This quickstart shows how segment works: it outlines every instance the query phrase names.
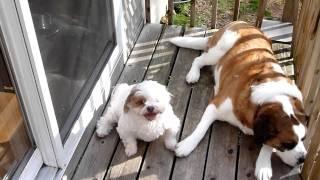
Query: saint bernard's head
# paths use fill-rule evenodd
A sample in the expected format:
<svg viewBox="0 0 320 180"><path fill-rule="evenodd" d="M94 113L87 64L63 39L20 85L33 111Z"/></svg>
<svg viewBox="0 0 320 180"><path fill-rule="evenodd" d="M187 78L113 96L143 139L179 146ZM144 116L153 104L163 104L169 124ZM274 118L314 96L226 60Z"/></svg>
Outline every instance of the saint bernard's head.
<svg viewBox="0 0 320 180"><path fill-rule="evenodd" d="M306 128L305 126L307 119L306 115L305 115L301 101L292 97L284 96L277 102L272 102L266 103L258 107L255 117L254 128L254 136L256 143L262 143L271 146L277 150L276 154L286 163L291 166L295 166L300 164L304 162L306 154L306 150L303 141L305 137L306 132Z"/></svg>

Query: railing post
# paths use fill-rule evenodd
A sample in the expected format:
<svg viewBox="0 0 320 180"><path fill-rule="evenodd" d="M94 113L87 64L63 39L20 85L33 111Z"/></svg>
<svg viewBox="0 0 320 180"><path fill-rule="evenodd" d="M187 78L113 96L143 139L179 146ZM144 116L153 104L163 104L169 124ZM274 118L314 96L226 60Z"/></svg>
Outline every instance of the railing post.
<svg viewBox="0 0 320 180"><path fill-rule="evenodd" d="M191 0L191 7L190 11L191 9L190 18L190 27L194 27L195 21L195 2L196 4L195 0Z"/></svg>
<svg viewBox="0 0 320 180"><path fill-rule="evenodd" d="M145 0L145 11L146 23L150 23L151 20L150 15L150 0Z"/></svg>
<svg viewBox="0 0 320 180"><path fill-rule="evenodd" d="M211 29L215 29L216 28L217 18L217 10L218 0L212 0L212 9L211 14L212 12L211 17Z"/></svg>
<svg viewBox="0 0 320 180"><path fill-rule="evenodd" d="M240 2L240 0L235 0L234 11L233 17L233 21L237 21L239 17Z"/></svg>
<svg viewBox="0 0 320 180"><path fill-rule="evenodd" d="M257 18L256 21L255 26L260 28L261 27L264 15L266 6L268 0L259 0L259 5L257 14Z"/></svg>
<svg viewBox="0 0 320 180"><path fill-rule="evenodd" d="M282 15L282 21L285 22L289 22L294 23L295 17L296 15L297 17L298 11L298 7L295 5L299 3L299 2L295 0L286 0L285 3Z"/></svg>
<svg viewBox="0 0 320 180"><path fill-rule="evenodd" d="M171 25L173 24L173 17L174 5L173 0L168 0L168 24Z"/></svg>

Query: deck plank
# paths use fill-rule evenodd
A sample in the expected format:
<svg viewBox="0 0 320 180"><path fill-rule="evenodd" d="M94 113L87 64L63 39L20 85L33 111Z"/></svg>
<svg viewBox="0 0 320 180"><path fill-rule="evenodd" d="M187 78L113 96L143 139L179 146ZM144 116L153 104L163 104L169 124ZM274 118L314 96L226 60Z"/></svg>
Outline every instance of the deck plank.
<svg viewBox="0 0 320 180"><path fill-rule="evenodd" d="M181 26L167 26L160 40L156 51L153 57L147 72L146 79L150 79L155 80L162 84L167 85L169 76L175 61L176 56L179 48L168 42L169 38L182 35L183 30ZM169 179L169 178L174 157L174 154L165 148L164 143L162 138L161 138L149 144L139 176L139 179L155 179L153 178L162 179Z"/></svg>
<svg viewBox="0 0 320 180"><path fill-rule="evenodd" d="M238 166L238 170L237 179L240 180L254 180L256 179L254 174L255 168L255 163L259 153L260 145L258 148L255 143L252 136L247 136L243 134L241 134L240 139L240 150Z"/></svg>
<svg viewBox="0 0 320 180"><path fill-rule="evenodd" d="M124 152L124 148L115 130L105 138L99 139L93 134L85 152L74 174L73 179L178 179L255 179L254 174L255 162L259 152L259 148L253 141L252 137L243 135L239 130L223 122L215 122L199 145L188 157L182 158L176 158L173 153L165 149L162 138L151 143L139 142L138 147L138 152L135 156L127 158ZM213 80L210 68L204 68L201 72L201 80L192 86L185 83L185 77L191 66L193 59L200 55L199 51L175 47L168 42L168 38L174 36L181 34L182 28L178 26L168 26L162 32L162 26L154 24L147 24L142 31L140 36L119 79L118 83L125 82L131 84L147 79L155 80L163 84L168 85L168 89L173 95L172 103L174 111L181 120L181 124L185 126L180 133L181 139L191 134L198 123L210 98L213 94ZM286 73L293 76L293 64L290 55L290 44L273 43L273 49L277 58ZM277 179L288 172L290 168L283 164L278 157L272 156L273 179ZM185 36L204 36L204 31L200 28L186 29ZM300 176L293 176L285 179L294 180L298 180Z"/></svg>
<svg viewBox="0 0 320 180"><path fill-rule="evenodd" d="M236 128L224 122L214 122L211 133L211 139L209 148L205 173L204 179L208 180L215 179L219 180L226 179L235 179L237 162L238 142L238 138L239 130Z"/></svg>
<svg viewBox="0 0 320 180"><path fill-rule="evenodd" d="M94 133L93 135L74 175L72 179L79 179L90 178L103 179L105 175L107 167L112 157L115 148L120 147L116 145L119 143L119 138L114 129L107 137L103 138L97 138ZM157 24L149 24L144 27L140 36L138 39L136 44L146 44L146 46L140 46L133 49L133 52L141 50L145 48L152 49L147 52L140 54L135 54L129 57L128 63L131 62L131 64L127 65L124 70L120 77L119 82L121 83L125 82L130 83L137 81L141 81L148 65L149 64L148 59L150 60L162 30L162 26ZM132 63L136 58L144 59L140 57L144 57L145 61L140 61L137 63ZM121 152L124 154L124 151Z"/></svg>
<svg viewBox="0 0 320 180"><path fill-rule="evenodd" d="M207 155L206 166L204 174L204 178L209 180L214 179L235 179L237 161L238 143L239 130L236 128L224 122L214 122L212 126L209 145ZM210 30L213 31L208 33L210 34L217 30ZM224 170L228 168L228 171ZM216 163L221 162L223 163Z"/></svg>
<svg viewBox="0 0 320 180"><path fill-rule="evenodd" d="M138 152L135 156L128 158L125 156L124 151L124 147L122 143L120 143L112 161L111 166L107 173L106 179L135 179L137 176L139 172L140 167L143 160L144 155L147 148L147 143L143 142L139 142L138 148ZM161 45L161 40L165 37L161 36L153 54L149 57L147 62L149 66L140 67L140 71L145 71L144 75L140 78L141 80L135 82L138 82L144 79L142 78L148 77L149 71L149 67L153 67L151 65L155 64L157 62L152 62L155 57L158 61L161 54L158 53L162 52L160 50L164 47ZM157 76L159 81L165 82L167 78L168 75L162 77L161 76ZM146 59L140 60L142 59L138 59L138 63L145 62L146 62ZM166 51L167 55L169 55L173 56L172 52ZM162 70L164 69L168 66L164 66ZM161 71L161 67L159 67L158 70ZM150 78L148 79L152 79L154 78ZM143 51L140 52L144 53ZM148 49L145 50L148 51Z"/></svg>
<svg viewBox="0 0 320 180"><path fill-rule="evenodd" d="M182 134L181 139L183 139L190 135L200 120L203 113L213 92L213 82L212 73L210 68L203 68L201 71L201 76L199 82L193 85L192 88L191 98L189 104L185 121L184 122L184 126L182 129ZM209 132L206 135L196 148L189 156L182 158L177 158L174 167L172 175L172 179L202 179L205 163L208 143L209 141ZM186 70L189 71L190 67L194 58L200 55L199 51L194 51L192 55L189 55L182 58L185 62L189 58L188 64L189 68ZM199 34L198 36L205 36L205 32L203 29L203 34ZM196 171L190 171L190 169L196 169ZM186 73L183 75L186 76ZM185 81L185 78L182 80Z"/></svg>

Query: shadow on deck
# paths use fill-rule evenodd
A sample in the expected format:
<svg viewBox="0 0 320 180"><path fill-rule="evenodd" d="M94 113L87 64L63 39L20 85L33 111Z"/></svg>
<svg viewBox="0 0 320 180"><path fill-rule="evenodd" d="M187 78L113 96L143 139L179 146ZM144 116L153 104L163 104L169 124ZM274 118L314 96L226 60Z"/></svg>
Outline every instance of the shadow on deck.
<svg viewBox="0 0 320 180"><path fill-rule="evenodd" d="M252 137L244 135L237 129L228 124L220 122L215 122L192 154L185 158L176 158L172 152L165 149L162 139L149 143L139 142L137 155L129 158L125 157L124 149L115 130L105 138L100 139L93 133L95 122L92 122L86 133L77 150L65 174L70 179L169 179L189 180L208 179L214 180L255 179L254 174L255 161L258 155L259 147L254 144ZM198 123L210 97L213 97L213 79L211 69L205 68L201 70L201 79L195 85L189 86L184 80L194 58L200 55L200 51L178 48L169 43L168 39L175 36L208 36L214 31L209 31L199 28L184 29L179 26L163 26L156 24L147 24L142 31L130 56L119 78L118 83L126 82L130 84L147 79L155 80L166 85L174 97L172 103L175 113L181 119L182 127L179 138L182 139L191 133ZM274 43L273 47L276 55L284 69L293 78L293 63L290 57L290 45ZM273 179L277 179L288 172L290 168L283 164L279 158L274 156L272 161L273 173ZM286 179L300 179L297 175Z"/></svg>

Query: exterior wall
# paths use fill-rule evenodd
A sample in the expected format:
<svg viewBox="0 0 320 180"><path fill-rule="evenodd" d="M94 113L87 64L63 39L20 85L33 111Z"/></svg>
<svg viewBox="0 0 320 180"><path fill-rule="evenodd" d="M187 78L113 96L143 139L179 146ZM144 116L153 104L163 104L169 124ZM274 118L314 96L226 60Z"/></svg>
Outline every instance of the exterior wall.
<svg viewBox="0 0 320 180"><path fill-rule="evenodd" d="M150 0L150 23L160 23L161 17L165 16L168 5L168 0Z"/></svg>
<svg viewBox="0 0 320 180"><path fill-rule="evenodd" d="M145 0L122 0L123 16L123 33L122 31L124 47L123 45L124 58L126 59L128 58L133 47L142 29L145 22L145 8L144 4ZM116 1L113 2L116 3Z"/></svg>

